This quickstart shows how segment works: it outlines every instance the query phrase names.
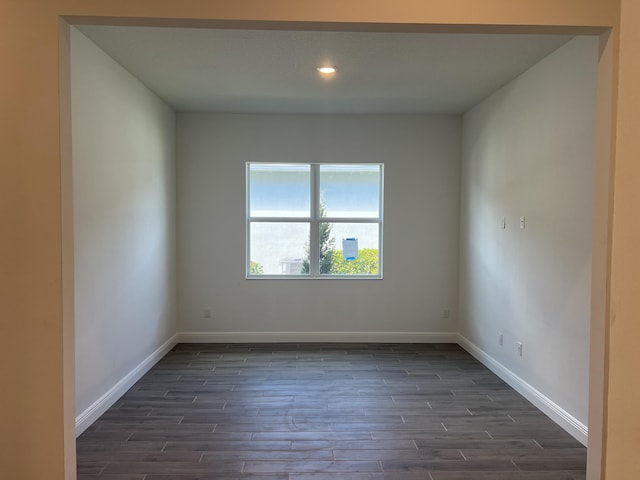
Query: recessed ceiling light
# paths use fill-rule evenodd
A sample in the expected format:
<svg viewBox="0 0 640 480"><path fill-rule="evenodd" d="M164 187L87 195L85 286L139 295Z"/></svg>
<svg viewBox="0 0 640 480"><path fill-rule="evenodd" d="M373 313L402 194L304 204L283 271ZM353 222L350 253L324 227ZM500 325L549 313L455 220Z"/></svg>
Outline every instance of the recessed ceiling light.
<svg viewBox="0 0 640 480"><path fill-rule="evenodd" d="M330 66L322 66L317 68L317 70L321 75L328 76L334 75L336 73L336 69L334 67Z"/></svg>

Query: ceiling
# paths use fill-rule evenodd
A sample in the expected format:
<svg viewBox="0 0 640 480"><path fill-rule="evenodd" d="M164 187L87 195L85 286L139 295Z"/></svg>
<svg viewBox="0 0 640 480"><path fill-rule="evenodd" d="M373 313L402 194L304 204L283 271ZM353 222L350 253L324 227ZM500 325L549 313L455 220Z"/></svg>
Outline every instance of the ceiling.
<svg viewBox="0 0 640 480"><path fill-rule="evenodd" d="M112 57L178 111L238 112L247 113L462 113L517 76L568 41L572 37L553 35L390 33L163 28L155 27L79 26L80 30ZM335 65L337 72L332 79L322 78L315 69L322 64Z"/></svg>

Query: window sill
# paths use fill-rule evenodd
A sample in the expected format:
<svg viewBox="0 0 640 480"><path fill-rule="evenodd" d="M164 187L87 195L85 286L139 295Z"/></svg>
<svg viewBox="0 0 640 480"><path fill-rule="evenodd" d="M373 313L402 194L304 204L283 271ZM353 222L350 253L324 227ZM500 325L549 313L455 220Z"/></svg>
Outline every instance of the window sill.
<svg viewBox="0 0 640 480"><path fill-rule="evenodd" d="M247 280L381 280L383 279L382 275L323 275L319 276L297 275L249 275L244 278Z"/></svg>

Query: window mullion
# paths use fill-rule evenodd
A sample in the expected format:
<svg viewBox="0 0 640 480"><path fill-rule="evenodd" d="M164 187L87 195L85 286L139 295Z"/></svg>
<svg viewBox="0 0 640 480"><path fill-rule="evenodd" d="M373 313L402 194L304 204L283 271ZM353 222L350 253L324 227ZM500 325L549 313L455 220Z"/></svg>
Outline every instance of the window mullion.
<svg viewBox="0 0 640 480"><path fill-rule="evenodd" d="M319 230L319 212L320 208L319 201L319 164L311 164L311 186L310 190L311 194L311 211L310 234L310 274L313 278L319 276L320 261Z"/></svg>
<svg viewBox="0 0 640 480"><path fill-rule="evenodd" d="M378 222L378 274L381 278L383 274L383 252L384 250L383 245L384 241L383 236L384 208L384 166L380 165L379 170L380 174L379 181Z"/></svg>
<svg viewBox="0 0 640 480"><path fill-rule="evenodd" d="M248 277L251 271L250 267L251 257L250 245L251 241L250 236L250 226L251 224L250 217L250 165L248 162L245 167L245 221L245 275Z"/></svg>

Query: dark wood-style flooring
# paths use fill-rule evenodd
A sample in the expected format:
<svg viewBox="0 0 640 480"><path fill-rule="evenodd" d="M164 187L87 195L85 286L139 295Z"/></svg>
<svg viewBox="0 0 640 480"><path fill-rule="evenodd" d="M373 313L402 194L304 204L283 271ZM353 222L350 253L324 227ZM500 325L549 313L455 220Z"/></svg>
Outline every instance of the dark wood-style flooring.
<svg viewBox="0 0 640 480"><path fill-rule="evenodd" d="M586 449L456 344L179 344L77 440L78 480L210 480L214 479L315 480L574 480L585 479Z"/></svg>

